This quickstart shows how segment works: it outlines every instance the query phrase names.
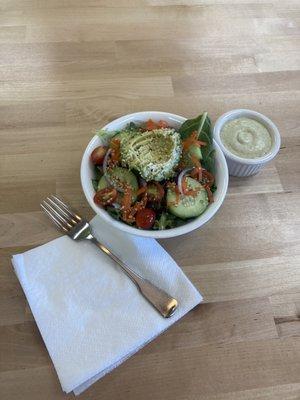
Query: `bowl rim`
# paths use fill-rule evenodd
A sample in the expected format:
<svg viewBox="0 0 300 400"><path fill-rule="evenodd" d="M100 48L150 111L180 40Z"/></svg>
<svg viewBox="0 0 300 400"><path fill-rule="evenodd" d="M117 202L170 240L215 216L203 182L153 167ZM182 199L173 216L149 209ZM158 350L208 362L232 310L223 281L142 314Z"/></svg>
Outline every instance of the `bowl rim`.
<svg viewBox="0 0 300 400"><path fill-rule="evenodd" d="M224 154L227 158L242 164L251 165L255 165L264 164L272 160L276 155L279 151L281 142L281 137L278 129L276 125L266 116L256 111L248 109L233 109L221 115L217 120L214 126L213 132L213 136L216 141ZM245 117L251 118L259 122L265 126L269 132L272 138L273 143L270 151L265 155L261 157L255 158L246 158L240 157L234 154L229 150L224 145L220 137L221 131L225 123L231 120L239 118L244 116Z"/></svg>
<svg viewBox="0 0 300 400"><path fill-rule="evenodd" d="M122 222L113 219L105 210L98 207L93 201L85 175L87 171L90 158L91 151L96 147L95 144L99 139L97 135L94 135L89 142L86 147L81 161L80 174L82 189L89 204L96 213L98 215L106 221L118 229L131 234L144 237L159 238L169 238L179 236L190 232L198 228L208 222L219 209L223 202L227 191L229 178L227 164L223 152L215 139L213 141L218 160L222 166L222 185L220 185L221 190L218 202L212 203L208 209L201 215L188 223L178 227L159 231L160 230L142 230L130 226ZM150 118L158 118L162 119L165 117L172 120L176 123L183 123L187 118L179 115L160 111L142 111L125 115L113 120L100 129L109 129L114 130L113 126L118 125L125 124L139 117L142 122Z"/></svg>

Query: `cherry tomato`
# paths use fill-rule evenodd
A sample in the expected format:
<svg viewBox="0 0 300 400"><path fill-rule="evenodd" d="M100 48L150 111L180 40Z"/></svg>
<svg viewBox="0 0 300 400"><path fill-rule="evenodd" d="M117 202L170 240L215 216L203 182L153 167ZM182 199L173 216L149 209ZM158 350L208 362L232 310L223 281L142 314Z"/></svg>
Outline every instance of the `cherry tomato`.
<svg viewBox="0 0 300 400"><path fill-rule="evenodd" d="M92 163L95 165L101 165L103 162L105 155L107 151L107 147L103 146L99 146L95 148L91 154L90 158L91 158Z"/></svg>
<svg viewBox="0 0 300 400"><path fill-rule="evenodd" d="M136 214L136 226L142 229L150 229L153 225L155 221L156 214L152 209L148 208L143 208L145 209L139 210Z"/></svg>
<svg viewBox="0 0 300 400"><path fill-rule="evenodd" d="M111 187L110 187L99 190L95 193L94 198L94 202L98 205L102 206L106 206L112 204L116 199L118 194L116 189Z"/></svg>
<svg viewBox="0 0 300 400"><path fill-rule="evenodd" d="M163 186L157 182L152 182L154 183L149 183L147 187L148 200L151 202L160 202L163 198L165 193L164 190Z"/></svg>

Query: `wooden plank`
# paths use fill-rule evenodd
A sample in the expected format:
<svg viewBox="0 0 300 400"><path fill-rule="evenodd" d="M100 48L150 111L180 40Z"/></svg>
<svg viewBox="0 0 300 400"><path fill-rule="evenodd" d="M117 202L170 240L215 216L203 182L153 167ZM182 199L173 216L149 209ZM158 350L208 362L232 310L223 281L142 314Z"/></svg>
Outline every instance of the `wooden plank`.
<svg viewBox="0 0 300 400"><path fill-rule="evenodd" d="M58 400L75 398L71 395L67 396L62 391L57 376L53 367L49 366L43 367L29 368L17 370L12 370L4 372L0 372L0 377L1 395L7 400L39 399L42 395L44 400Z"/></svg>
<svg viewBox="0 0 300 400"><path fill-rule="evenodd" d="M219 93L223 93L227 94L232 93L258 93L266 91L273 93L292 90L300 87L300 73L297 71L293 71L285 72L274 72L255 74L244 74L230 75L225 81L222 76L215 76L213 80L208 80L206 75L196 76L183 76L173 79L175 94L183 92L188 93L191 95L199 95L200 92L204 90L214 94Z"/></svg>
<svg viewBox="0 0 300 400"><path fill-rule="evenodd" d="M1 140L1 144L4 139L2 136L2 130L7 129L22 128L28 127L55 126L64 125L65 121L65 106L63 101L57 101L53 102L49 101L40 102L36 101L32 102L10 102L10 104L5 100L3 105L0 105L1 131L0 130ZM10 136L10 131L6 133Z"/></svg>
<svg viewBox="0 0 300 400"><path fill-rule="evenodd" d="M79 80L63 82L35 82L31 83L19 82L14 83L10 82L0 88L0 92L1 98L5 99L4 104L9 101L13 101L17 95L22 97L23 101L41 100L45 100L49 101L54 100L94 98L100 96L109 96L116 95L126 98L137 97L142 95L151 96L157 95L164 96L171 96L173 92L172 82L169 76L157 76L159 77L123 78L109 78L98 80Z"/></svg>
<svg viewBox="0 0 300 400"><path fill-rule="evenodd" d="M205 264L190 266L184 268L188 275L202 292L206 301L210 302L237 299L255 298L259 296L271 296L277 294L299 291L300 283L300 279L298 271L298 256L275 256L263 259L253 259L245 261L222 262L215 264Z"/></svg>
<svg viewBox="0 0 300 400"><path fill-rule="evenodd" d="M271 296L270 299L271 305L273 309L274 318L278 332L280 337L300 337L300 296L299 291L292 293L280 294Z"/></svg>
<svg viewBox="0 0 300 400"><path fill-rule="evenodd" d="M13 26L8 25L10 26L0 26L0 43L8 43L21 42L25 41L26 33L26 26Z"/></svg>
<svg viewBox="0 0 300 400"><path fill-rule="evenodd" d="M40 366L49 365L51 361L46 349L43 344L43 342L35 322L25 322L23 323L0 327L0 347L1 351L0 372L28 368L35 366Z"/></svg>
<svg viewBox="0 0 300 400"><path fill-rule="evenodd" d="M175 395L179 398L187 398L192 399L204 396L210 396L223 394L248 390L252 388L262 389L267 387L284 385L297 381L300 370L299 360L297 354L299 350L299 341L294 338L283 340L275 339L227 344L217 344L177 350L175 354L172 350L164 353L162 357L149 353L145 354L147 347L120 367L117 374L110 374L87 391L88 399L95 399L99 393L105 398L115 397L120 398L125 393L132 398L142 398L146 400L153 398L170 398ZM171 380L173 385L165 384ZM158 340L164 340L162 335ZM171 379L175 374L176 380ZM278 366L285 365L284 369Z"/></svg>
<svg viewBox="0 0 300 400"><path fill-rule="evenodd" d="M165 335L163 342L163 346L158 342L153 342L149 348L145 348L145 353L154 353L162 354L168 351L174 351L181 348L191 348L203 346L214 343L231 343L263 339L268 339L277 338L278 334L276 329L271 305L267 298L255 298L257 299L238 300L209 303L205 303L198 306L180 322L170 329Z"/></svg>
<svg viewBox="0 0 300 400"><path fill-rule="evenodd" d="M0 233L0 247L5 248L5 247L20 246L38 245L53 239L60 235L56 229L49 221L41 211L36 212L32 212L16 214L0 214L0 224L1 228Z"/></svg>

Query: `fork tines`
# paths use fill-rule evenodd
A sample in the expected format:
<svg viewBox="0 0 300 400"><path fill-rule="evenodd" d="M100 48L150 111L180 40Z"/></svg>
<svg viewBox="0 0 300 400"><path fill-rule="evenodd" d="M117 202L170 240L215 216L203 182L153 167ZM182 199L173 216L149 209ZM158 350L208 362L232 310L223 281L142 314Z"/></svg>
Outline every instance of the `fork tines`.
<svg viewBox="0 0 300 400"><path fill-rule="evenodd" d="M46 198L40 205L43 210L50 218L55 224L57 226L65 232L67 232L75 225L82 220L80 216L71 210L71 208L56 196L52 195Z"/></svg>

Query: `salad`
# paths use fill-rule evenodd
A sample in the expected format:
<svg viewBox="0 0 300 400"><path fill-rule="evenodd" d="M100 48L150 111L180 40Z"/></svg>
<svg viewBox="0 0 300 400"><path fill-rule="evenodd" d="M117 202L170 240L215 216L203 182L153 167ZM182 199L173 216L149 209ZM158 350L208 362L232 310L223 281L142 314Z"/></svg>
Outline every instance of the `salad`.
<svg viewBox="0 0 300 400"><path fill-rule="evenodd" d="M142 229L154 229L159 230L175 228L202 214L213 200L213 193L216 189L214 174L215 162L211 126L211 121L205 112L196 118L185 121L178 130L171 127L164 120L156 121L150 120L140 125L131 122L124 130L116 132L102 130L97 133L102 141L103 145L96 147L91 154L90 158L95 170L95 175L92 181L95 192L94 201L98 206L102 207L114 218L132 226Z"/></svg>

